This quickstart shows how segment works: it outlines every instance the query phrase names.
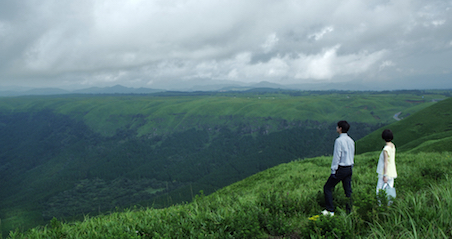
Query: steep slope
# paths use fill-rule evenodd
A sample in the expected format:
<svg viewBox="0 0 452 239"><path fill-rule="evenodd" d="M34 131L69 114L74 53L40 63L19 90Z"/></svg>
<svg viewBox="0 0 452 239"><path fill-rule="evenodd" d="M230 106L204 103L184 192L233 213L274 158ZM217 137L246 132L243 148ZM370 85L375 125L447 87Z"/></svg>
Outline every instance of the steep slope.
<svg viewBox="0 0 452 239"><path fill-rule="evenodd" d="M376 151L381 149L382 145L381 133L385 127L392 130L394 134L394 142L396 145L399 152L409 151L412 150L417 152L422 151L452 151L451 136L452 138L452 98L448 98L437 103L431 106L421 110L402 120L381 128L357 141L357 153L362 153L370 151Z"/></svg>
<svg viewBox="0 0 452 239"><path fill-rule="evenodd" d="M450 152L439 153L397 154L397 164L399 175L396 181L398 196L391 207L380 206L375 195L376 176L375 169L377 163L374 152L356 156L353 180L353 192L354 206L353 213L348 215L344 212L345 198L340 187L334 193L337 209L334 217L317 216L324 206L322 188L330 172L331 157L319 157L285 163L266 170L224 188L208 196L196 195L192 203L173 206L163 209L144 208L111 213L93 218L87 217L81 222L62 223L55 219L45 228L35 228L25 233L15 232L9 238L163 238L271 238L275 237L296 238L349 238L353 237L366 238L386 237L397 238L411 237L430 238L451 238L452 217L450 213L452 206L451 188L452 180L445 175L452 164L452 156Z"/></svg>

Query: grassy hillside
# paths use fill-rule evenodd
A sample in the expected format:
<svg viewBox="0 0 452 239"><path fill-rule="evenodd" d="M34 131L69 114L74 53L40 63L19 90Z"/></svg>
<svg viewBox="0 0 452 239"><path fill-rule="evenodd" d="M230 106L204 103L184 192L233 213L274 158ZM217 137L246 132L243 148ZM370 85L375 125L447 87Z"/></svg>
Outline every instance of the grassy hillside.
<svg viewBox="0 0 452 239"><path fill-rule="evenodd" d="M357 153L360 153L377 150L381 149L380 140L381 142L381 133L384 128L390 128L394 134L394 142L396 145L399 152L409 151L418 152L423 151L434 152L447 150L452 152L452 98L449 98L417 112L407 118L400 121L384 127L364 137L357 142Z"/></svg>
<svg viewBox="0 0 452 239"><path fill-rule="evenodd" d="M429 105L432 99L440 98L444 99L445 92L426 91L401 91L397 92L329 92L306 92L299 96L277 93L260 94L244 93L213 93L206 95L155 96L151 95L111 96L63 96L0 98L0 112L4 114L22 112L38 112L44 110L49 110L53 113L67 115L71 119L82 122L95 132L105 136L112 136L122 129L134 130L138 136L152 136L177 131L182 131L195 125L199 127L212 127L220 125L228 125L233 128L244 119L253 119L258 123L264 123L268 125L270 131L277 131L279 122L272 119L282 119L288 121L305 121L334 122L338 119L343 119L353 122L358 122L374 124L393 122L393 115L402 110L402 117Z"/></svg>
<svg viewBox="0 0 452 239"><path fill-rule="evenodd" d="M347 215L343 211L345 200L341 186L334 192L338 208L334 217L309 218L319 213L324 208L322 189L329 173L330 157L320 157L286 163L264 171L227 187L209 196L197 195L194 202L170 207L165 209L135 209L94 217L87 217L82 221L74 223L62 223L55 219L46 227L32 229L28 233L12 232L9 238L167 238L269 238L280 236L295 238L354 238L451 238L452 217L449 213L452 209L452 182L447 173L452 164L452 153L398 153L397 164L399 176L396 180L397 198L391 207L379 206L375 197L376 175L375 170L377 162L378 151L356 156L353 180L354 206L352 214Z"/></svg>
<svg viewBox="0 0 452 239"><path fill-rule="evenodd" d="M25 229L46 223L53 217L69 220L88 213L92 215L133 205L151 206L161 208L192 199L193 195L202 190L207 194L258 172L295 159L330 154L335 136L335 121L345 119L352 123L351 135L357 140L380 126L396 121L392 116L399 111L402 117L434 104L431 99L445 98L447 92L402 91L398 92L312 92L236 93L176 93L155 95L63 96L0 98L0 193L0 214L2 231L8 231L16 227Z"/></svg>

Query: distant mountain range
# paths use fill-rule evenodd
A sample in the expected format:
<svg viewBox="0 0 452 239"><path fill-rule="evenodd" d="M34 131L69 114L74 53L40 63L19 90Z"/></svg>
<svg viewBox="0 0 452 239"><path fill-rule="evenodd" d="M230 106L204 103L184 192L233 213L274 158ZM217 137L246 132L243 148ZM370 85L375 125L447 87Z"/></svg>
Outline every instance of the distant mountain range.
<svg viewBox="0 0 452 239"><path fill-rule="evenodd" d="M357 91L364 90L379 90L374 88L370 89L360 84L330 83L308 84L300 84L284 85L263 81L258 83L245 85L237 84L226 84L198 85L182 91L245 91L260 88L278 89L287 90L353 90ZM111 87L93 87L84 89L72 90L66 90L58 88L32 88L18 87L0 88L0 97L11 96L36 95L53 95L76 94L150 94L168 91L165 89L156 89L140 87L141 88L133 88L120 85L116 85Z"/></svg>
<svg viewBox="0 0 452 239"><path fill-rule="evenodd" d="M83 89L76 90L72 91L55 88L42 88L22 89L10 90L4 91L0 90L0 96L11 96L34 95L53 95L76 94L150 94L165 91L165 90L152 89L148 88L132 88L126 87L119 85L114 85L116 86L102 88L98 87L94 87Z"/></svg>

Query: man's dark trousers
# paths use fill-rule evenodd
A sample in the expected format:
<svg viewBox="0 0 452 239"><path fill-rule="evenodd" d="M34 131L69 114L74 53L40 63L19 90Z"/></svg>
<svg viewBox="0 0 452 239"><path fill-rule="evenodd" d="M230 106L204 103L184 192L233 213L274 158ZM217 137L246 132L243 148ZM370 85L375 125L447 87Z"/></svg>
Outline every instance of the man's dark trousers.
<svg viewBox="0 0 452 239"><path fill-rule="evenodd" d="M327 211L334 212L333 198L332 191L341 180L345 193L346 197L349 198L349 202L347 203L346 208L347 212L350 212L352 206L351 199L352 189L351 185L352 177L352 166L339 166L337 170L336 169L336 174L330 176L324 186L324 192L326 207Z"/></svg>

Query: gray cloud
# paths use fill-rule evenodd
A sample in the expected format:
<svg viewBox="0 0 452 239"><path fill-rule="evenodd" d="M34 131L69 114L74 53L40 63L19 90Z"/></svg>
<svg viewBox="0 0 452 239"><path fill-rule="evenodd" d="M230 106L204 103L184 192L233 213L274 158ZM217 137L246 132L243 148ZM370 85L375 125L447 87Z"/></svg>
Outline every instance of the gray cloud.
<svg viewBox="0 0 452 239"><path fill-rule="evenodd" d="M357 0L335 1L250 0L244 1L228 0L182 0L76 1L32 0L18 1L6 0L0 2L0 85L20 85L25 86L75 88L94 86L108 86L119 84L131 87L155 87L175 89L182 85L205 84L221 81L250 83L264 81L286 84L359 81L369 85L378 83L390 89L392 84L402 89L415 86L409 83L416 79L415 87L430 88L437 78L437 85L452 88L444 79L451 75L452 37L452 1L431 1L411 0L389 1L361 1ZM430 78L423 85L421 77Z"/></svg>

